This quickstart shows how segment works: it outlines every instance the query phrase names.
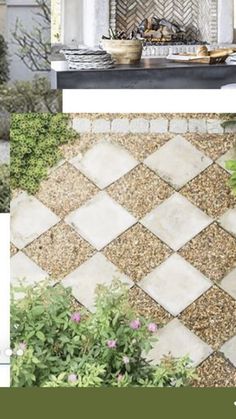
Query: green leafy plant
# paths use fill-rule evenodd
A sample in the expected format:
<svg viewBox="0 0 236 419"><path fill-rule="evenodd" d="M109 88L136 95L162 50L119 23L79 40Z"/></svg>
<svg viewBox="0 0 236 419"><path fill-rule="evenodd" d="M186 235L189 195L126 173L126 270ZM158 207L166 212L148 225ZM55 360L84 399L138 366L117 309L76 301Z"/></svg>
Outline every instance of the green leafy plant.
<svg viewBox="0 0 236 419"><path fill-rule="evenodd" d="M32 194L36 193L39 187L40 181L46 177L48 168L56 164L62 156L58 147L62 144L75 139L77 134L69 126L69 115L63 114L57 114L55 115L47 113L35 114L12 114L10 135L11 139L11 184L12 188L20 188L25 190Z"/></svg>
<svg viewBox="0 0 236 419"><path fill-rule="evenodd" d="M7 59L7 45L2 35L0 33L0 85L8 81L9 77L9 69Z"/></svg>
<svg viewBox="0 0 236 419"><path fill-rule="evenodd" d="M156 325L148 320L140 316L129 306L128 289L118 281L114 281L110 288L102 286L98 287L96 301L96 312L92 314L83 309L75 307L75 303L71 296L70 290L66 290L59 284L53 287L45 284L23 290L25 294L25 298L15 300L14 293L23 289L13 290L11 317L11 334L13 353L22 350L22 356L12 356L12 385L16 387L38 386L45 387L125 387L129 386L160 387L179 387L189 385L195 376L189 358L180 359L166 358L157 366L148 361L146 356L155 341Z"/></svg>
<svg viewBox="0 0 236 419"><path fill-rule="evenodd" d="M6 165L0 165L0 212L2 213L6 213L10 211L10 178L9 167Z"/></svg>
<svg viewBox="0 0 236 419"><path fill-rule="evenodd" d="M231 160L227 162L226 163L226 169L230 170L232 173L232 174L229 180L229 184L232 189L233 192L236 196L236 160Z"/></svg>

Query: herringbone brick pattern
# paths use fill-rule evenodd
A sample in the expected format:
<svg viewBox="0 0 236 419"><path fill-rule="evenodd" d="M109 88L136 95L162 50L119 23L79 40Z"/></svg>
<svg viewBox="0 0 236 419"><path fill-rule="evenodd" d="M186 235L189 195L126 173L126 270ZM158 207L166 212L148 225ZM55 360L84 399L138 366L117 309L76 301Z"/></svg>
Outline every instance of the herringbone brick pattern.
<svg viewBox="0 0 236 419"><path fill-rule="evenodd" d="M217 31L216 25L214 25L214 20L216 13L216 0L210 0L203 1L193 0L148 0L144 2L140 0L130 0L126 1L122 0L110 0L111 6L111 26L119 31L124 30L130 32L137 27L140 22L146 17L156 15L161 18L165 18L177 24L185 29L188 35L195 37L203 37L201 39L214 41L215 35Z"/></svg>

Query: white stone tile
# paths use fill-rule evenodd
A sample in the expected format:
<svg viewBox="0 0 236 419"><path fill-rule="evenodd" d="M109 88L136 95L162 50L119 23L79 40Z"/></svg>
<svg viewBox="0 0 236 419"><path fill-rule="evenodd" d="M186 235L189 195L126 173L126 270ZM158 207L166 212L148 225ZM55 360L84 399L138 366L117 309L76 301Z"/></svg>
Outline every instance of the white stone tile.
<svg viewBox="0 0 236 419"><path fill-rule="evenodd" d="M70 161L73 165L83 173L87 177L91 180L101 189L105 188L117 180L135 167L138 163L130 153L124 148L119 145L110 143L105 141L101 141L93 146L83 157L77 156Z"/></svg>
<svg viewBox="0 0 236 419"><path fill-rule="evenodd" d="M224 133L224 130L221 124L222 124L223 121L219 120L215 120L211 119L212 120L207 120L207 127L208 133L216 133L220 134Z"/></svg>
<svg viewBox="0 0 236 419"><path fill-rule="evenodd" d="M136 219L121 206L116 202L105 192L100 192L83 206L77 210L69 214L64 220L71 225L80 235L98 250L100 250L116 238L122 233L136 223Z"/></svg>
<svg viewBox="0 0 236 419"><path fill-rule="evenodd" d="M80 133L89 132L91 131L91 120L84 118L74 118L73 121L72 125L73 129Z"/></svg>
<svg viewBox="0 0 236 419"><path fill-rule="evenodd" d="M148 133L149 131L149 121L141 118L137 118L130 121L130 131L133 133Z"/></svg>
<svg viewBox="0 0 236 419"><path fill-rule="evenodd" d="M11 259L11 284L14 286L18 286L21 281L25 286L32 286L48 278L49 276L47 272L43 270L34 262L27 256L23 252L19 251L18 253L14 255ZM23 297L22 293L17 292L17 298Z"/></svg>
<svg viewBox="0 0 236 419"><path fill-rule="evenodd" d="M207 131L207 124L206 120L202 119L190 119L189 122L189 130L190 132L201 133L206 133Z"/></svg>
<svg viewBox="0 0 236 419"><path fill-rule="evenodd" d="M212 282L208 279L190 264L183 259L180 255L175 254L170 257L142 280L138 285L163 307L174 316L178 315L188 306L192 303L211 287Z"/></svg>
<svg viewBox="0 0 236 419"><path fill-rule="evenodd" d="M167 119L158 119L154 120L151 120L150 123L150 132L153 133L164 133L168 132L168 128L169 122Z"/></svg>
<svg viewBox="0 0 236 419"><path fill-rule="evenodd" d="M228 173L230 173L232 172L227 169L226 168L226 162L230 160L236 160L236 148L233 148L231 149L217 160L216 163L222 167L224 169L228 171Z"/></svg>
<svg viewBox="0 0 236 419"><path fill-rule="evenodd" d="M130 124L129 119L125 119L119 118L121 119L115 119L112 121L111 130L112 132L119 133L129 133L130 129Z"/></svg>
<svg viewBox="0 0 236 419"><path fill-rule="evenodd" d="M92 125L91 120L84 118L78 118L74 119L73 118L72 126L74 130L80 133L92 132L91 131L91 127Z"/></svg>
<svg viewBox="0 0 236 419"><path fill-rule="evenodd" d="M236 237L236 208L235 208L227 211L220 219L220 223L222 227L226 230L232 235Z"/></svg>
<svg viewBox="0 0 236 419"><path fill-rule="evenodd" d="M110 132L111 128L111 122L109 120L101 119L95 119L92 124L92 131L96 133L105 133Z"/></svg>
<svg viewBox="0 0 236 419"><path fill-rule="evenodd" d="M147 158L144 163L153 170L161 177L170 184L177 190L183 187L188 182L208 167L213 162L181 136L176 136L175 138L169 141L162 147Z"/></svg>
<svg viewBox="0 0 236 419"><path fill-rule="evenodd" d="M228 122L227 126L225 128L225 132L228 133L236 133L236 126L235 122L236 118L234 118L234 122Z"/></svg>
<svg viewBox="0 0 236 419"><path fill-rule="evenodd" d="M33 196L29 196L25 191L12 201L11 206L11 240L14 245L19 249L23 248L34 240L54 225L56 224L61 220L54 213Z"/></svg>
<svg viewBox="0 0 236 419"><path fill-rule="evenodd" d="M185 356L189 356L193 363L192 365L196 367L212 354L212 348L204 342L188 329L177 319L174 319L164 327L157 332L156 336L158 339L157 343L155 343L153 349L149 353L147 359L152 361L153 364L158 364L161 360L165 356L169 354L176 358L180 358Z"/></svg>
<svg viewBox="0 0 236 419"><path fill-rule="evenodd" d="M184 197L178 193L174 193L173 195L148 214L141 220L142 224L174 250L178 250L210 224L213 220L198 208L191 203Z"/></svg>
<svg viewBox="0 0 236 419"><path fill-rule="evenodd" d="M236 367L236 336L235 336L229 340L229 341L224 344L220 350L229 361Z"/></svg>
<svg viewBox="0 0 236 419"><path fill-rule="evenodd" d="M186 133L188 130L188 121L185 119L172 119L170 122L170 126L169 131L172 133L178 133L176 134Z"/></svg>
<svg viewBox="0 0 236 419"><path fill-rule="evenodd" d="M115 278L126 284L129 288L132 287L133 283L129 278L118 270L116 266L109 261L107 259L103 254L98 253L95 255L62 280L63 286L72 288L72 292L74 297L82 304L91 311L94 312L95 310L95 293L97 285L101 284L106 285L110 285Z"/></svg>
<svg viewBox="0 0 236 419"><path fill-rule="evenodd" d="M220 285L223 290L224 290L229 294L236 300L236 268L228 274L221 282Z"/></svg>

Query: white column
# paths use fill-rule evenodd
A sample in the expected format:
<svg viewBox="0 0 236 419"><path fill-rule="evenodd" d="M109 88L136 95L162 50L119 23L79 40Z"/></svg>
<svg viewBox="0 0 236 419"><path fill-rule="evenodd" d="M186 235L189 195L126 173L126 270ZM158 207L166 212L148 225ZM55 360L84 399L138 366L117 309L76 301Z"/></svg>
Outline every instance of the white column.
<svg viewBox="0 0 236 419"><path fill-rule="evenodd" d="M62 13L63 13L62 20L63 43L69 46L75 44L73 45L79 44L83 42L83 0L63 0L63 4Z"/></svg>
<svg viewBox="0 0 236 419"><path fill-rule="evenodd" d="M83 40L84 44L91 47L98 46L101 39L102 35L107 35L109 27L109 0L84 0L83 11Z"/></svg>
<svg viewBox="0 0 236 419"><path fill-rule="evenodd" d="M233 43L234 33L234 0L219 0L218 9L218 42L221 43L229 43L227 44Z"/></svg>

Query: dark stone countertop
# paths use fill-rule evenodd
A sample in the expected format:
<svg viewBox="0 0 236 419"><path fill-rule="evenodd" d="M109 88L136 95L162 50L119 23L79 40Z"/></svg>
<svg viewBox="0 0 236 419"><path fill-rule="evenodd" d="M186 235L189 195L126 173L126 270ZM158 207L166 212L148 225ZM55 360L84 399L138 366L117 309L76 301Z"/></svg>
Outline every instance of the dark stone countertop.
<svg viewBox="0 0 236 419"><path fill-rule="evenodd" d="M52 73L52 89L58 89L218 89L227 84L236 83L236 68L235 64L226 63L222 64L204 64L182 63L172 62L164 58L143 58L139 64L133 65L116 65L114 69L98 70L70 70L66 61L55 61L51 63Z"/></svg>

